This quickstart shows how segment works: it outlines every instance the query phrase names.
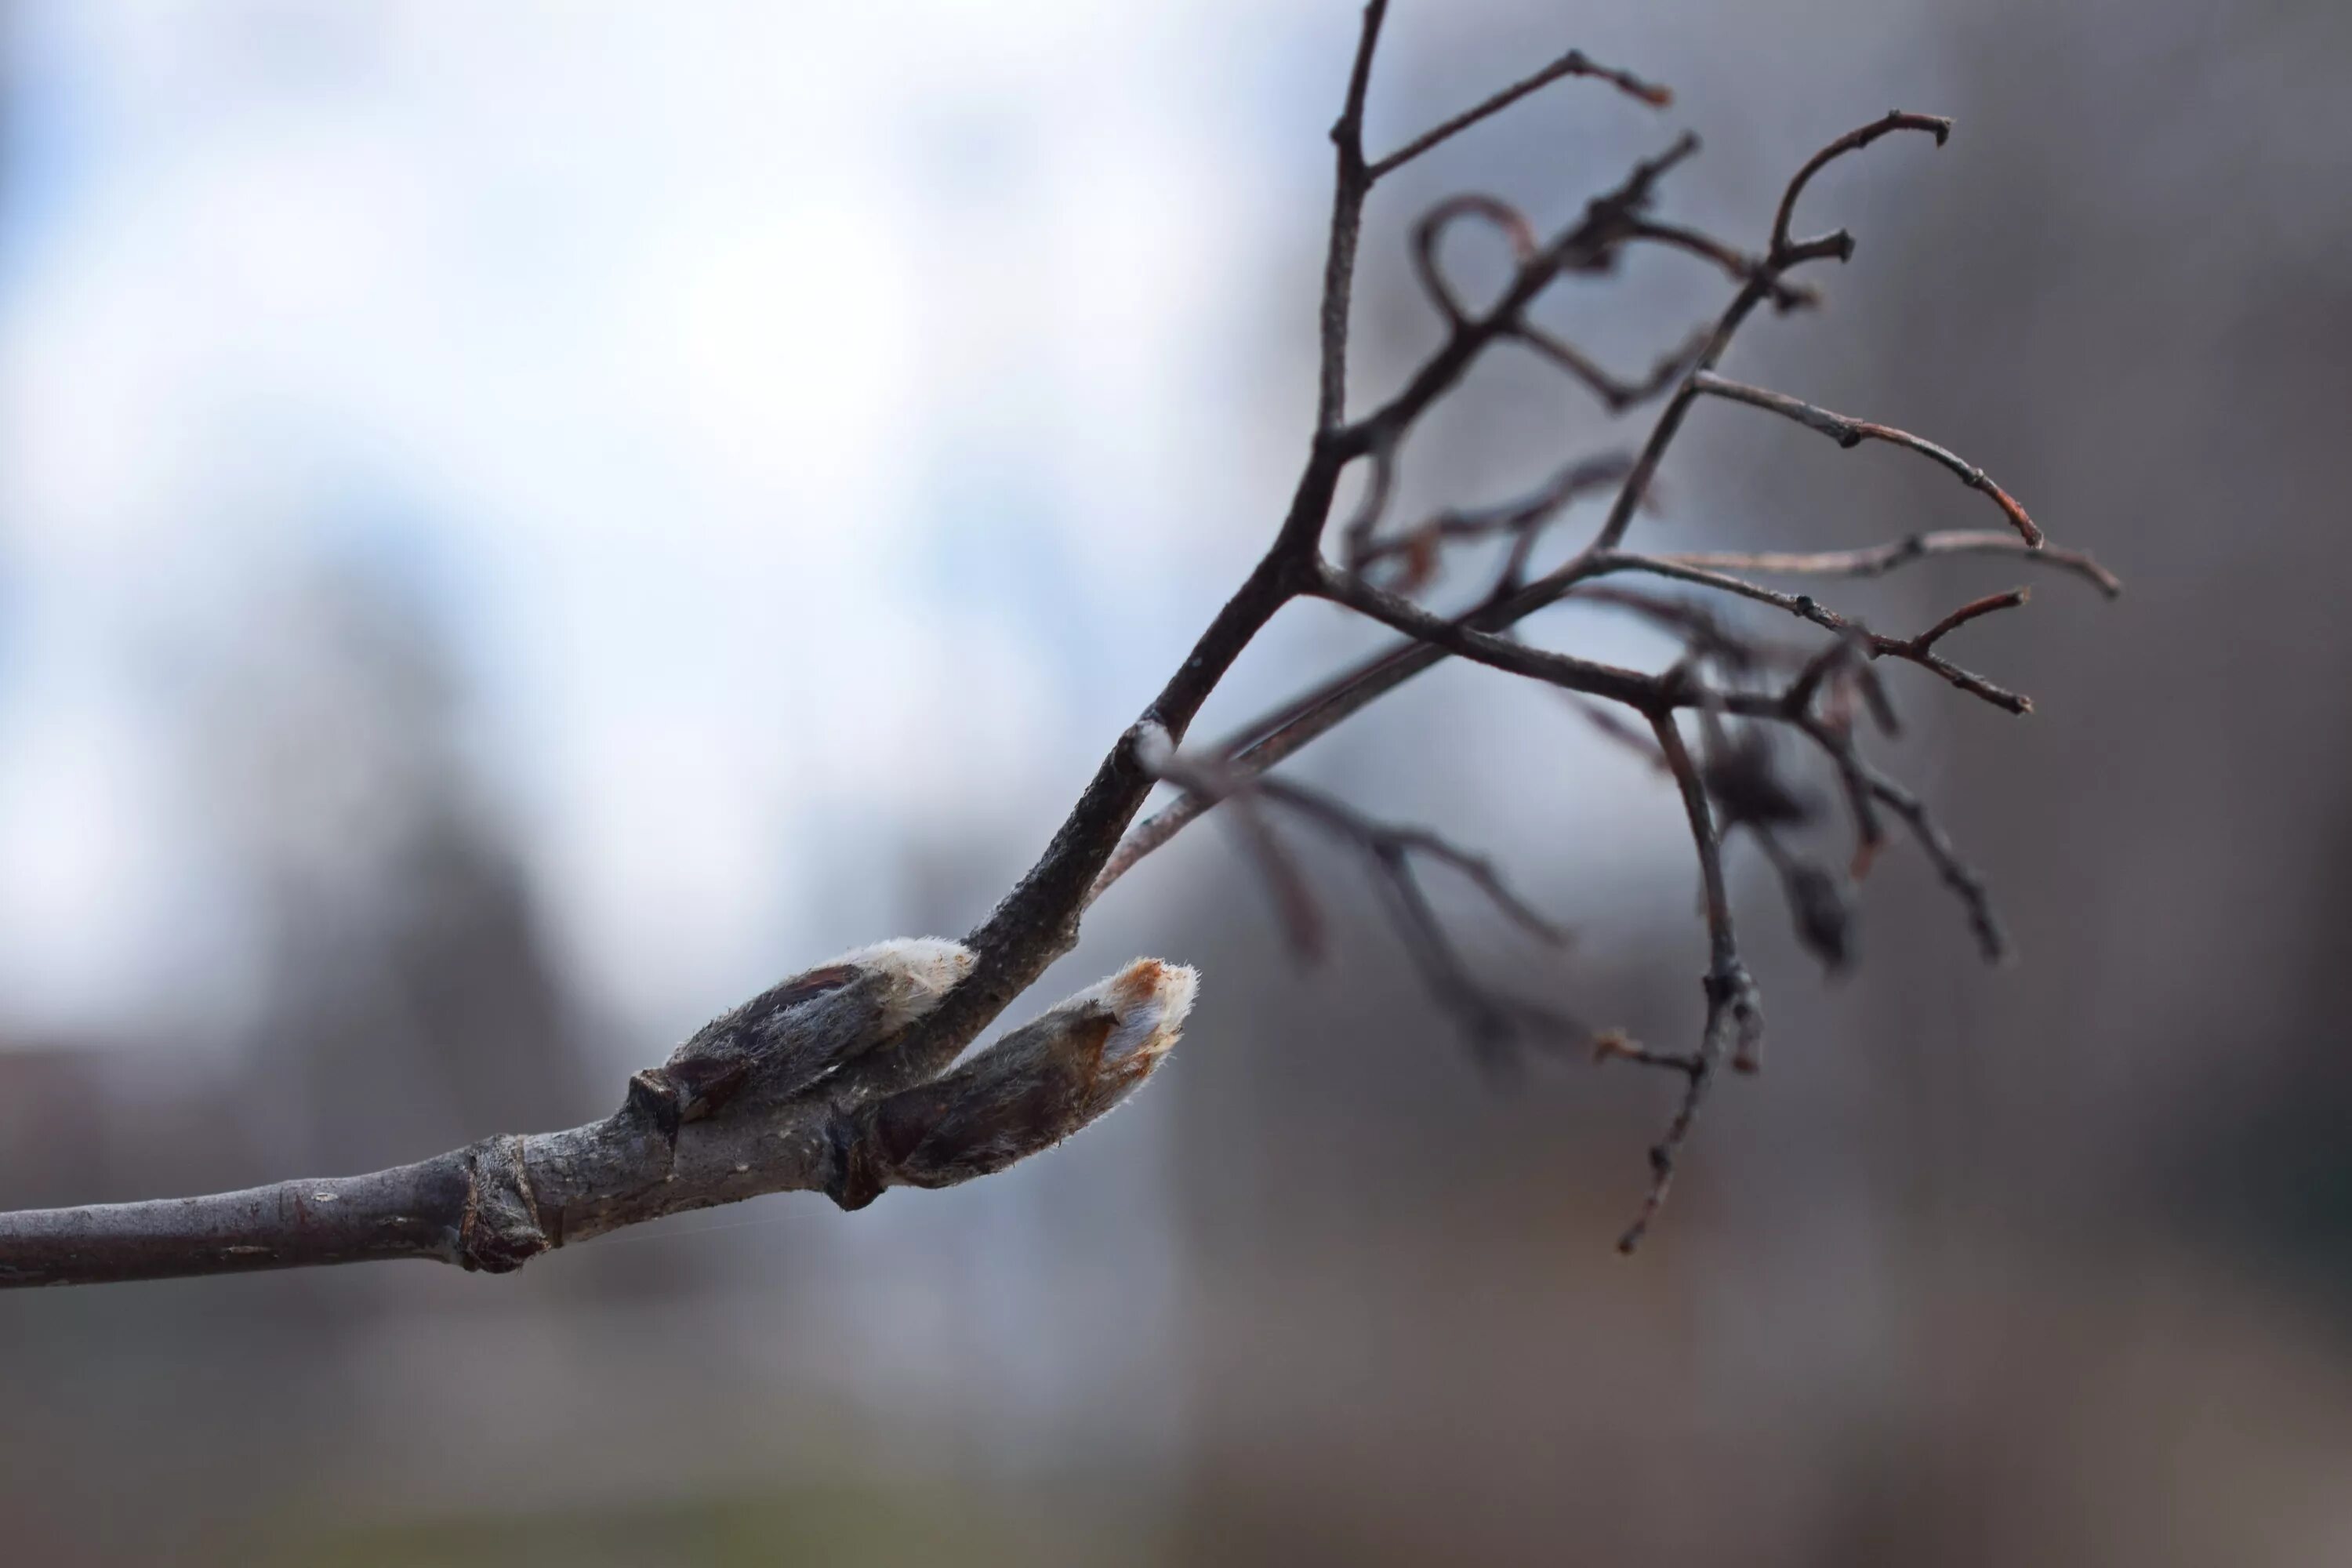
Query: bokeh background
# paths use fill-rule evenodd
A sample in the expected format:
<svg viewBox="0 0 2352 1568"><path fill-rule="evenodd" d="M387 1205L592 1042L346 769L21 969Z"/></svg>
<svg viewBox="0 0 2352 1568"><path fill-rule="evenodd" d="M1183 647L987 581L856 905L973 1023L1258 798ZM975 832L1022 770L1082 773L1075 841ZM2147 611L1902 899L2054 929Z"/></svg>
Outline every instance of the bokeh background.
<svg viewBox="0 0 2352 1568"><path fill-rule="evenodd" d="M1798 161L1892 104L1956 115L1953 144L1890 141L1815 184L1802 225L1861 236L1822 312L1757 322L1727 369L1946 440L2130 581L2118 605L2051 578L2028 610L1964 633L1970 660L2038 699L2021 722L1895 672L1913 729L1887 760L1932 797L2000 893L2024 961L1990 973L1911 849L1871 879L1860 973L1831 986L1794 947L1752 855L1735 872L1773 1036L1769 1072L1719 1095L1662 1232L1634 1262L1612 1254L1672 1086L1565 1062L1498 1091L1415 990L1353 867L1308 854L1338 929L1330 963L1299 970L1232 838L1203 824L1119 885L1044 996L1146 951L1202 965L1205 997L1175 1064L1130 1111L1001 1178L842 1215L814 1196L772 1197L551 1255L509 1280L403 1267L0 1298L0 1515L12 1563L576 1564L974 1563L2311 1563L2352 1558L2352 1076L2340 984L2352 918L2343 462L2352 416L2352 12L2333 1L1398 2L1370 116L1378 150L1574 43L1679 89L1668 116L1567 83L1381 188L1365 247L1356 391L1376 395L1435 339L1400 263L1419 205L1475 186L1558 221L1684 123L1709 138L1664 208L1754 244ZM153 1196L401 1161L488 1133L585 1120L698 1021L783 973L878 935L968 928L1035 853L1079 784L1264 544L1304 451L1328 147L1355 13L1339 0L624 5L8 2L0 29L0 1205ZM1454 903L1481 965L1592 1018L1675 1042L1698 1020L1692 867L1672 795L1543 690L1445 668L1302 757L1301 774L1492 851L1580 936L1564 959ZM1677 448L1648 538L1675 546L1826 547L1998 520L1931 467L1709 405ZM1412 450L1405 506L1511 494L1565 456L1634 441L1541 367L1499 359ZM1555 291L1549 320L1631 369L1719 307L1722 280L1654 254ZM1376 642L1322 606L1301 606L1255 648L1204 722L1214 734ZM1967 562L1834 594L1898 627L2019 575ZM1594 611L1537 630L1620 659L1671 651Z"/></svg>

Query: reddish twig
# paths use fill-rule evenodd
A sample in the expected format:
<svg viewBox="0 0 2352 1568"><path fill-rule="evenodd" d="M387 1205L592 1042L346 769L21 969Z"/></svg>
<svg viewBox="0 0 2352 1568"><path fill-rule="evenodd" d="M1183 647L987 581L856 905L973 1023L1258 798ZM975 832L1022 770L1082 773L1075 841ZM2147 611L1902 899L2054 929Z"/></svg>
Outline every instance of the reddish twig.
<svg viewBox="0 0 2352 1568"><path fill-rule="evenodd" d="M1927 654L1938 640L1959 626L1991 613L2021 606L2030 601L2030 589L2021 587L1980 597L1957 608L1929 628L1910 640L1906 646L1914 658Z"/></svg>
<svg viewBox="0 0 2352 1568"><path fill-rule="evenodd" d="M1887 443L1924 455L1954 473L1964 484L1990 497L2028 546L2038 548L2044 542L2044 533L2014 499L1980 469L1945 448L1903 430L1836 414L1790 395L1734 382L1703 369L1695 373L1691 381L1698 391L1777 413L1829 437L1848 450L1867 439Z"/></svg>
<svg viewBox="0 0 2352 1568"><path fill-rule="evenodd" d="M1884 136L1901 130L1930 133L1939 148L1947 142L1954 125L1951 119L1892 110L1885 117L1837 138L1809 159L1789 184L1776 214L1771 237L1771 252L1778 257L1794 248L1789 234L1796 203L1813 176L1836 159L1866 147Z"/></svg>

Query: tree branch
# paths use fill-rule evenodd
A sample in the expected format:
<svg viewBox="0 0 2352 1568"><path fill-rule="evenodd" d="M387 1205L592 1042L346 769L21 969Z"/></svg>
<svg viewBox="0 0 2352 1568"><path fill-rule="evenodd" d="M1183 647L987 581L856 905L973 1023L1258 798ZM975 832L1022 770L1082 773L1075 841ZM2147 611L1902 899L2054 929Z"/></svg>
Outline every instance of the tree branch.
<svg viewBox="0 0 2352 1568"><path fill-rule="evenodd" d="M2029 547L2040 548L2044 535L2021 505L1980 469L1941 447L1899 429L1836 414L1787 395L1733 382L1704 369L1695 372L1691 380L1698 391L1777 413L1829 437L1848 450L1866 439L1890 443L1921 454L1950 470L1968 487L1990 496Z"/></svg>
<svg viewBox="0 0 2352 1568"><path fill-rule="evenodd" d="M1709 588L1778 608L1837 634L1858 637L1871 658L1894 657L1927 668L1957 688L2014 715L2031 712L2032 701L1932 653L1932 643L1951 626L1943 623L1918 637L1905 639L1880 635L1853 618L1826 608L1808 595L1788 595L1738 578L1684 565L1668 559L1614 552L1592 559L1592 575L1619 571L1647 573ZM1997 597L2000 602L1979 601L1955 613L1963 620L2025 602L2021 590Z"/></svg>
<svg viewBox="0 0 2352 1568"><path fill-rule="evenodd" d="M497 1136L425 1161L359 1176L311 1179L211 1196L0 1214L0 1287L96 1283L419 1257L492 1274L510 1271L547 1250L667 1215L789 1189L822 1191L854 1208L892 1185L942 1186L992 1172L1084 1128L1141 1086L1174 1042L1194 991L1192 972L1145 959L1002 1038L947 1078L840 1110L822 1091L827 1075L931 1010L972 959L953 942L894 942L852 953L778 987L697 1033L663 1068L637 1076L621 1110L603 1121L555 1133ZM719 1083L748 1056L760 1065L681 1119L674 1085Z"/></svg>
<svg viewBox="0 0 2352 1568"><path fill-rule="evenodd" d="M1145 1080L1173 1043L1195 989L1191 970L1144 959L964 1058L965 1049L1075 942L1083 912L1126 870L1220 799L1233 799L1294 925L1312 912L1312 895L1255 811L1260 801L1296 814L1365 858L1417 966L1484 1049L1515 1031L1573 1032L1562 1014L1491 991L1473 976L1422 890L1415 862L1449 863L1518 925L1549 930L1490 865L1429 830L1387 824L1265 770L1444 658L1459 657L1562 689L1625 735L1617 708L1645 720L1656 747L1643 752L1675 781L1702 874L1709 945L1705 1028L1690 1056L1664 1055L1605 1037L1603 1053L1678 1071L1686 1080L1626 1249L1650 1227L1718 1064L1758 1065L1761 1004L1734 942L1721 835L1748 826L1781 875L1801 937L1826 963L1843 963L1849 933L1843 889L1780 837L1810 822L1811 807L1772 771L1769 736L1795 729L1834 765L1857 831L1856 877L1879 844L1878 806L1901 816L1964 906L1989 957L2005 951L1984 891L1918 799L1860 757L1852 720L1860 706L1895 723L1869 661L1898 657L2016 712L2025 701L1944 660L1935 647L1959 626L2023 601L2022 590L1971 602L1912 639L1887 638L1811 599L1748 583L1741 571L1863 578L1944 554L2023 553L2116 592L2116 580L2088 556L2038 548L2041 531L1983 472L1927 440L1723 378L1715 368L1759 304L1790 310L1815 298L1786 275L1810 262L1852 257L1849 235L1790 239L1794 203L1821 167L1894 130L1948 132L1948 121L1897 112L1836 140L1787 185L1761 257L1649 213L1663 178L1698 145L1685 133L1547 238L1501 198L1474 193L1438 203L1413 229L1416 273L1447 328L1443 342L1371 413L1349 420L1347 379L1353 281L1366 201L1378 179L1559 79L1591 76L1654 106L1666 90L1571 52L1373 162L1363 152L1363 121L1387 0L1368 0L1332 139L1336 163L1319 306L1316 424L1287 508L1265 552L1139 717L1113 743L1034 864L961 944L929 939L863 949L788 980L699 1029L661 1066L635 1075L613 1117L558 1132L501 1135L406 1166L196 1198L0 1215L0 1284L77 1283L410 1257L502 1273L551 1248L668 1214L777 1191L816 1190L854 1209L894 1185L941 1186L993 1172L1089 1124ZM1926 533L1868 552L1635 556L1621 547L1693 402L1705 394L1764 406L1852 444L1875 438L1922 452L1994 498L2025 542L1978 533ZM1539 353L1617 409L1665 397L1638 453L1570 463L1531 495L1478 510L1448 510L1394 539L1379 532L1408 436L1496 342ZM1635 382L1615 377L1528 313L1562 275L1606 271L1633 243L1680 248L1726 271L1738 288L1716 322ZM1203 755L1181 751L1190 725L1242 653L1286 603L1323 597L1401 632L1407 640L1280 708ZM1528 615L1576 595L1633 607L1685 638L1683 661L1656 674L1529 647L1505 634ZM1633 571L1788 612L1833 635L1821 650L1761 642L1692 602L1592 582ZM1517 264L1496 302L1475 311L1449 286L1438 260L1442 236L1464 218L1498 226ZM1507 538L1503 569L1476 605L1449 617L1412 600L1453 544ZM1529 566L1550 522L1584 493L1614 484L1610 510L1588 547L1530 582ZM1340 530L1346 570L1322 553L1342 476L1369 460L1362 499ZM1140 826L1134 819L1162 775L1186 793ZM1707 742L1704 767L1690 755L1675 717L1696 710ZM1360 574L1391 559L1404 562L1392 592Z"/></svg>
<svg viewBox="0 0 2352 1568"><path fill-rule="evenodd" d="M1668 107L1674 99L1670 89L1635 78L1631 73L1599 65L1573 47L1541 69L1489 97L1475 107L1438 125L1370 166L1370 176L1377 180L1471 127L1496 115L1550 83L1570 76L1591 77L1604 80L1654 109Z"/></svg>

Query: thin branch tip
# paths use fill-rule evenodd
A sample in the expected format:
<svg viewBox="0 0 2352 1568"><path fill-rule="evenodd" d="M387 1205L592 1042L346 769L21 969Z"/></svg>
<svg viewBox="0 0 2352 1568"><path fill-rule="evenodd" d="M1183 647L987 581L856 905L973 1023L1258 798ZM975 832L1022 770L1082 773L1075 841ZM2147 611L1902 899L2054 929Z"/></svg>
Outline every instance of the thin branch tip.
<svg viewBox="0 0 2352 1568"><path fill-rule="evenodd" d="M1573 47L1541 68L1420 135L1390 154L1369 164L1366 174L1371 182L1380 179L1467 130L1496 115L1550 83L1570 77L1586 77L1601 80L1653 109L1664 109L1674 101L1671 89L1622 70L1600 64L1579 49Z"/></svg>

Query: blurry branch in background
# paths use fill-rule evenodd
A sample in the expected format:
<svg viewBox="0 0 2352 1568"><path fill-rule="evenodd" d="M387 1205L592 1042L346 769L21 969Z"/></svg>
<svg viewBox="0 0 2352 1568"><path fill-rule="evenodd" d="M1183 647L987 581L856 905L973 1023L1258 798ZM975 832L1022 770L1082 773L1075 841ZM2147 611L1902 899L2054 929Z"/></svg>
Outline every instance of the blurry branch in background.
<svg viewBox="0 0 2352 1568"><path fill-rule="evenodd" d="M1922 803L1861 756L1861 718L1890 732L1897 719L1874 665L1894 658L2012 714L2031 704L1940 652L1965 625L2025 602L2022 590L1971 602L1909 638L1882 634L1815 601L1737 574L1868 577L1949 554L2000 554L2071 572L2113 595L2116 582L2088 557L2049 549L2025 510L1979 468L1927 439L1721 377L1716 368L1756 309L1802 310L1817 298L1791 272L1854 253L1851 235L1791 237L1797 199L1823 167L1895 132L1948 136L1948 121L1896 111L1832 142L1797 172L1759 253L1651 216L1662 183L1699 144L1685 132L1549 237L1510 203L1476 192L1440 201L1412 228L1414 274L1447 328L1444 341L1385 401L1351 418L1345 395L1355 261L1365 205L1378 181L1556 80L1589 77L1654 109L1668 91L1572 51L1379 159L1366 155L1363 118L1386 0L1370 0L1332 137L1336 169L1320 306L1317 423L1293 496L1271 544L1166 684L1105 757L1038 860L965 942L904 942L862 951L786 982L699 1031L662 1068L637 1075L614 1116L566 1132L497 1137L407 1167L202 1198L0 1215L0 1283L68 1283L416 1256L499 1272L550 1248L660 1215L781 1190L819 1190L854 1209L892 1185L941 1185L990 1173L1075 1132L1133 1091L1171 1047L1194 990L1192 972L1145 959L956 1065L974 1038L1076 942L1082 914L1126 870L1220 801L1229 803L1303 952L1322 941L1315 897L1265 816L1279 807L1363 857L1422 974L1487 1062L1505 1062L1517 1040L1586 1040L1597 1054L1671 1072L1684 1085L1624 1248L1647 1233L1719 1068L1759 1065L1762 1010L1734 931L1724 862L1727 838L1745 829L1781 878L1801 941L1832 970L1852 958L1852 891L1885 843L1881 806L1902 821L1963 904L1986 957L2006 952L1983 888ZM1268 771L1318 736L1449 656L1556 687L1675 782L1701 870L1708 947L1703 1024L1692 1051L1661 1051L1585 1031L1544 1004L1496 992L1470 973L1420 886L1416 861L1461 872L1517 925L1558 938L1486 862L1425 830L1385 825ZM1692 405L1706 395L1780 414L1850 445L1879 440L1937 462L1993 500L2011 531L1922 533L1872 550L1809 554L1638 554L1623 543ZM1613 413L1661 405L1638 449L1570 459L1529 496L1392 528L1387 510L1411 434L1493 347L1509 343L1550 362ZM1528 313L1560 277L1610 272L1637 246L1696 257L1737 285L1721 315L1631 379L1609 371ZM1185 749L1186 730L1244 649L1284 606L1300 597L1326 600L1403 634L1401 643L1212 747ZM1663 672L1622 668L1517 641L1517 622L1563 602L1636 613L1683 639L1684 656ZM1813 794L1784 772L1782 735L1816 752L1836 781L1855 842L1843 875L1790 842L1820 816ZM1510 245L1513 274L1492 305L1465 305L1444 275L1443 241L1465 222L1490 227ZM1507 541L1501 569L1469 609L1443 615L1416 600L1456 546ZM1830 634L1819 647L1767 641L1716 616L1705 597L1762 605ZM1537 559L1577 500L1606 492L1609 510L1588 542L1543 572ZM1336 531L1330 523L1343 477L1360 468L1360 496ZM1184 793L1147 821L1136 817L1162 778ZM1654 592L1601 578L1659 578Z"/></svg>
<svg viewBox="0 0 2352 1568"><path fill-rule="evenodd" d="M1418 880L1416 858L1446 866L1471 883L1493 908L1522 931L1548 945L1565 946L1570 936L1513 891L1489 859L1461 848L1430 829L1379 822L1325 792L1264 773L1244 773L1215 759L1199 760L1173 754L1164 731L1150 730L1139 739L1139 754L1158 776L1208 802L1226 802L1260 866L1296 952L1307 961L1320 957L1323 927L1313 893L1258 807L1262 802L1278 805L1332 837L1368 862L1396 931L1436 1001L1458 1019L1472 1047L1490 1068L1506 1068L1516 1061L1510 1048L1520 1037L1571 1042L1586 1035L1580 1026L1548 1005L1495 989L1477 978L1465 962Z"/></svg>

